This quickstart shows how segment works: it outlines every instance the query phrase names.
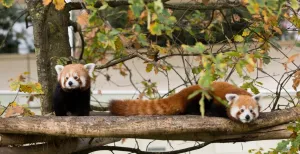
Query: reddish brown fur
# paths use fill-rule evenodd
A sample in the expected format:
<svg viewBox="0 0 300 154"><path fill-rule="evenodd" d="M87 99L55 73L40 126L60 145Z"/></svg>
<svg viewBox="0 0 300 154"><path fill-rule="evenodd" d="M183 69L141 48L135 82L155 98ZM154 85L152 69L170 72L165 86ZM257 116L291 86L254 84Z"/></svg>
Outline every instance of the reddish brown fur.
<svg viewBox="0 0 300 154"><path fill-rule="evenodd" d="M192 103L195 99L200 100L200 94L192 99L188 99L188 96L194 92L202 88L198 85L193 85L182 90L176 94L163 99L151 100L112 100L109 107L111 114L116 115L128 116L131 115L172 115L181 114L185 112L188 103ZM246 90L239 88L226 82L213 82L212 85L213 91L210 92L213 97L213 102L220 105L222 104L216 99L214 97L219 97L223 100L226 100L225 95L228 93L234 93L240 95L245 95L252 96Z"/></svg>
<svg viewBox="0 0 300 154"><path fill-rule="evenodd" d="M80 84L80 85L82 84L80 78L82 76L84 77L86 82L86 86L81 88L83 89L81 90L85 90L89 88L91 83L90 81L91 81L89 74L88 76L88 72L84 67L84 65L80 64L68 64L70 65L66 65L63 69L58 77L58 82L61 83L62 78L64 78L69 75L75 73L77 73L78 77L78 79L76 79ZM68 80L64 80L64 83L63 83L61 84L65 84L65 83Z"/></svg>

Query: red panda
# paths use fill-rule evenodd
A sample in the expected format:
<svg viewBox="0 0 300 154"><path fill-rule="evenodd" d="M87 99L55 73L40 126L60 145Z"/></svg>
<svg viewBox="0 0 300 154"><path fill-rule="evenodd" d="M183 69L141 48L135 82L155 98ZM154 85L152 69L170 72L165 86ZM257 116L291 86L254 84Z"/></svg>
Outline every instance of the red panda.
<svg viewBox="0 0 300 154"><path fill-rule="evenodd" d="M211 86L212 86L212 90L208 91L211 97L211 100L205 99L205 116L210 116L227 117L235 121L238 121L244 123L248 123L256 119L259 115L260 107L258 103L260 96L258 95L253 96L245 90L235 86L226 82L213 82ZM200 93L188 100L189 95L202 88L198 85L193 85L182 90L176 94L173 95L166 98L153 100L111 100L109 106L110 113L113 115L127 116L134 115L167 115L190 114L200 114L200 109L199 101L202 95ZM228 101L228 107L221 103L219 99Z"/></svg>
<svg viewBox="0 0 300 154"><path fill-rule="evenodd" d="M55 91L53 101L53 108L56 116L66 116L70 114L76 116L88 116L90 109L90 87L92 74L96 64L90 63L85 65L79 64L70 64L65 66L59 65L55 65L55 69L57 73L57 78L58 82Z"/></svg>

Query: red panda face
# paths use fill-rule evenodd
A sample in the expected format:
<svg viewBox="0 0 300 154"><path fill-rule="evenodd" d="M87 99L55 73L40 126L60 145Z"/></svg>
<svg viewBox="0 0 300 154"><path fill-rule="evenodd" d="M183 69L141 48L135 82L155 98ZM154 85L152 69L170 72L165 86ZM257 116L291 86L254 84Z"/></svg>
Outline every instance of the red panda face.
<svg viewBox="0 0 300 154"><path fill-rule="evenodd" d="M92 74L93 72L96 64L90 63L85 65L79 64L71 64L64 66L60 65L56 65L55 68L55 69L57 73L58 81L64 91L65 90L80 89L85 90L89 88L90 86L90 78L94 75Z"/></svg>
<svg viewBox="0 0 300 154"><path fill-rule="evenodd" d="M231 118L232 118L243 123L249 123L256 119L259 115L259 111L260 109L258 101L259 101L260 97L259 95L252 96L244 95L230 94L226 94L226 99L228 100L230 107L229 105L228 113L230 117Z"/></svg>

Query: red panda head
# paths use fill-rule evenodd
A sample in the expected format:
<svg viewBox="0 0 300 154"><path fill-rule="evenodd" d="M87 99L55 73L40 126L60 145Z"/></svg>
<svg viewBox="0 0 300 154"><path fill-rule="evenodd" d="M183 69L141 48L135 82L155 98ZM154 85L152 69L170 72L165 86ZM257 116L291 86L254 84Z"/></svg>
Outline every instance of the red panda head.
<svg viewBox="0 0 300 154"><path fill-rule="evenodd" d="M56 65L55 68L57 75L58 81L61 86L63 90L67 90L78 89L85 90L89 88L90 88L90 80L93 75L93 72L96 64L90 63L85 65L79 64L71 64L64 66L60 65Z"/></svg>
<svg viewBox="0 0 300 154"><path fill-rule="evenodd" d="M260 95L256 95L252 96L246 95L228 94L225 95L227 96L225 96L228 102L229 106L228 111L228 115L229 117L234 119L243 123L249 123L256 119L259 115L260 109L259 103Z"/></svg>

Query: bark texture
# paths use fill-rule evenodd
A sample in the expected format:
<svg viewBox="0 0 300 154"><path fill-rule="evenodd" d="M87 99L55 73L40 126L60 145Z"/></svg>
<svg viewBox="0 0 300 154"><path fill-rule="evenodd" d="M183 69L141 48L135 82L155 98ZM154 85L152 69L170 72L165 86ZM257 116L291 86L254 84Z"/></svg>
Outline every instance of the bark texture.
<svg viewBox="0 0 300 154"><path fill-rule="evenodd" d="M133 138L156 139L185 140L210 141L215 140L219 140L220 142L239 141L288 138L291 133L286 130L287 123L300 119L300 107L290 108L290 109L267 113L262 114L260 118L250 124L240 124L224 118L193 116L134 116L128 117L106 116L102 117L97 116L81 117L43 117L43 116L15 118L6 118L0 119L0 133L29 134L38 134L69 137L100 137Z"/></svg>
<svg viewBox="0 0 300 154"><path fill-rule="evenodd" d="M38 80L42 85L44 94L41 98L42 114L46 114L52 111L51 102L54 89L56 81L56 74L54 68L55 62L55 58L60 57L69 57L71 53L70 50L68 31L69 14L68 10L59 11L55 9L53 4L47 5L49 6L44 6L40 0L28 0L27 3L28 10L32 21L33 27L34 38L35 52L37 59L37 64Z"/></svg>

